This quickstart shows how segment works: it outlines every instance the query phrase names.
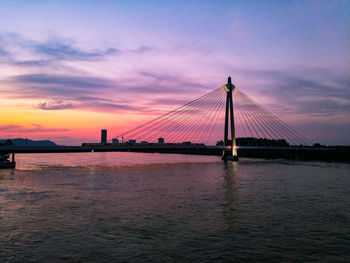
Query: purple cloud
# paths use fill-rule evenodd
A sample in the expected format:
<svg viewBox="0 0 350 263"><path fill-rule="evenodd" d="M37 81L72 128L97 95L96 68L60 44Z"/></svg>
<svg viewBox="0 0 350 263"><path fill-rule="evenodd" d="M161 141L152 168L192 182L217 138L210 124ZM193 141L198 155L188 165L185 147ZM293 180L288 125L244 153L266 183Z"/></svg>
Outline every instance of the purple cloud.
<svg viewBox="0 0 350 263"><path fill-rule="evenodd" d="M70 109L74 107L73 103L69 101L62 100L59 100L55 101L51 101L39 103L38 107L41 109L46 110L55 110Z"/></svg>
<svg viewBox="0 0 350 263"><path fill-rule="evenodd" d="M115 54L119 52L116 48L108 48L104 50L84 51L72 46L71 44L65 43L58 39L54 39L44 43L36 43L33 47L37 53L46 55L52 58L60 60L85 60L100 59L108 55Z"/></svg>
<svg viewBox="0 0 350 263"><path fill-rule="evenodd" d="M350 106L350 79L347 75L335 74L331 69L315 67L302 67L302 74L297 72L299 69L297 68L291 71L263 70L244 70L236 69L236 72L242 74L246 77L263 80L267 83L254 87L254 91L277 102L279 106L273 105L265 105L280 111L287 111L287 113L293 113L311 116L315 115L324 116L330 116L343 113L348 111ZM284 104L287 107L284 109ZM257 98L252 98L256 100Z"/></svg>
<svg viewBox="0 0 350 263"><path fill-rule="evenodd" d="M20 133L31 132L63 132L68 131L71 129L61 128L46 128L41 125L37 124L32 124L32 128L28 128L23 126L17 125L8 125L0 126L0 130L4 132L16 132Z"/></svg>

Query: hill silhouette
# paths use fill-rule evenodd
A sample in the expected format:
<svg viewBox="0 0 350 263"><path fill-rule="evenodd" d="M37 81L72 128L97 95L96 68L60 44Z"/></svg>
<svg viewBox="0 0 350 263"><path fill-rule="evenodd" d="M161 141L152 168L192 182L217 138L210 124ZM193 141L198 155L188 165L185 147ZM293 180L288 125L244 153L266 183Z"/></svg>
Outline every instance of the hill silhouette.
<svg viewBox="0 0 350 263"><path fill-rule="evenodd" d="M49 140L33 140L20 138L16 138L14 139L10 139L11 142L12 140L12 145L17 146L57 146L57 144ZM6 139L0 139L0 144L5 144L8 140Z"/></svg>

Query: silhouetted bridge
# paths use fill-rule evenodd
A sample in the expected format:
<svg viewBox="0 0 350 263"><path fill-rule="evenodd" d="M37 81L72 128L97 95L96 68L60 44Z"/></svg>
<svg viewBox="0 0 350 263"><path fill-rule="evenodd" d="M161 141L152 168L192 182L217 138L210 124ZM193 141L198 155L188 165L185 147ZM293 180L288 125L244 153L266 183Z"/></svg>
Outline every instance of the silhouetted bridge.
<svg viewBox="0 0 350 263"><path fill-rule="evenodd" d="M349 155L349 148L318 148L312 147L310 141L255 101L236 88L231 82L230 76L226 84L182 106L132 129L119 134L114 140L121 139L122 143L114 143L107 145L105 136L101 141L101 145L87 143L80 146L30 147L0 146L0 156L4 165L8 165L7 155L12 153L12 162L16 153L63 153L86 152L139 152L162 153L217 155L221 155L223 160L238 161L238 157L276 158L295 158L309 160L347 160ZM218 146L208 146L209 142ZM238 134L240 138L236 139ZM157 144L157 142L165 142Z"/></svg>
<svg viewBox="0 0 350 263"><path fill-rule="evenodd" d="M11 153L13 162L15 154L57 153L110 152L132 152L155 153L182 154L207 155L221 156L223 151L231 152L232 150L230 146L216 146L194 145L127 145L121 145L119 146L57 146L47 147L25 146L21 147L11 146L6 146L0 147L0 154L7 153ZM237 152L240 157L262 158L269 158L273 159L280 158L290 159L311 160L340 161L349 161L350 148L325 147L321 148L311 147L278 147L256 146L237 146Z"/></svg>

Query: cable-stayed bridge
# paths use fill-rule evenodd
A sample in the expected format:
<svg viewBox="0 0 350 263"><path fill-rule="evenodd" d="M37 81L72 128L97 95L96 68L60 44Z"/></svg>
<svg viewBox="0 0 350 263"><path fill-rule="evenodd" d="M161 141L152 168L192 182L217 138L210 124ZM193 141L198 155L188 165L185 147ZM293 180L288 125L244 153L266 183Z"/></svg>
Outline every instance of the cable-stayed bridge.
<svg viewBox="0 0 350 263"><path fill-rule="evenodd" d="M221 87L210 92L186 104L145 123L118 135L119 143L104 144L98 143L84 143L80 146L34 147L26 147L4 146L0 147L0 154L11 154L14 163L14 153L40 153L67 152L110 151L126 151L171 153L222 154L222 160L238 161L239 152L261 149L267 151L293 150L297 146L308 146L312 144L303 136L272 113L234 86L229 76L227 83Z"/></svg>
<svg viewBox="0 0 350 263"><path fill-rule="evenodd" d="M231 82L230 76L227 84L184 105L161 116L128 131L118 134L117 138L123 138L123 141L134 140L137 142L145 141L155 143L159 137L163 137L165 141L171 143L178 143L188 141L195 143L214 144L218 141L225 140L231 128L231 136L249 138L262 138L278 140L282 139L287 141L291 145L309 145L310 143L307 139L262 106L257 103L234 86Z"/></svg>
<svg viewBox="0 0 350 263"><path fill-rule="evenodd" d="M182 106L143 124L120 134L116 137L122 140L133 144L138 142L142 144L156 143L164 140L168 145L181 143L186 144L203 144L208 145L227 146L223 152L223 159L227 159L238 160L237 153L237 147L256 146L266 147L270 146L287 147L291 145L311 145L307 139L265 108L246 95L234 86L231 81L231 77L229 77L227 83L221 87L210 92Z"/></svg>

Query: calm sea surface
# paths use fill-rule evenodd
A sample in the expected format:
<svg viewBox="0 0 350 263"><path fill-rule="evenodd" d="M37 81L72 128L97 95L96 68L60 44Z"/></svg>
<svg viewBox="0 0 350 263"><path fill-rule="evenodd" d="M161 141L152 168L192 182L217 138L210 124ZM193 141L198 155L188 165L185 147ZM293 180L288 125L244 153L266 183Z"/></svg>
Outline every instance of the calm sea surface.
<svg viewBox="0 0 350 263"><path fill-rule="evenodd" d="M78 153L74 154L16 154L17 170L0 170L0 262L199 262L350 262L350 164L273 160L242 159L237 163L223 163L218 157L163 154L121 153Z"/></svg>

